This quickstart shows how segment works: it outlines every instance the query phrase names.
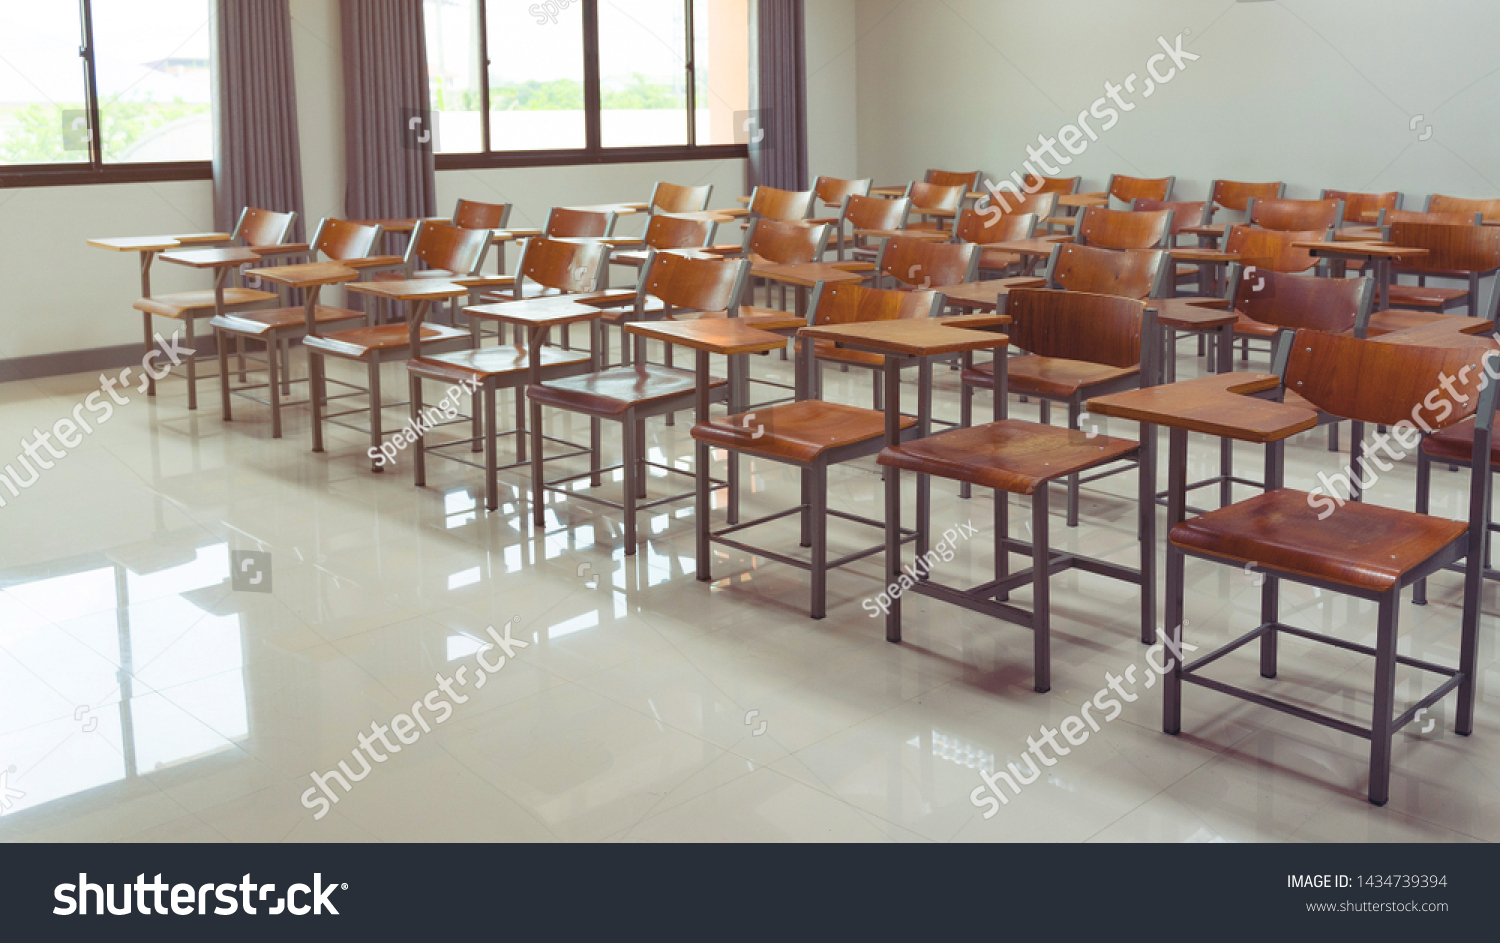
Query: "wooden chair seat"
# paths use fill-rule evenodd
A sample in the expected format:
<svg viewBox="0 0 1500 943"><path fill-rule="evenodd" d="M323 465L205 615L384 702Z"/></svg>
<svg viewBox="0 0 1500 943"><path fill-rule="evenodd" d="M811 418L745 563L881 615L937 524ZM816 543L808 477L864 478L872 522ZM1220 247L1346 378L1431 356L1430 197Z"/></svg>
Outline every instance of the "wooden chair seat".
<svg viewBox="0 0 1500 943"><path fill-rule="evenodd" d="M1237 564L1254 563L1314 580L1324 581L1382 593L1395 587L1402 576L1428 560L1438 551L1467 534L1468 523L1358 502L1348 502L1329 515L1323 506L1310 504L1307 492L1281 488L1185 521L1172 528L1169 539L1174 546Z"/></svg>
<svg viewBox="0 0 1500 943"><path fill-rule="evenodd" d="M1472 417L1461 422L1448 426L1425 438L1421 447L1423 452L1436 461L1452 463L1467 466L1472 461L1475 421ZM1500 467L1500 439L1492 439L1491 456L1491 467Z"/></svg>
<svg viewBox="0 0 1500 943"><path fill-rule="evenodd" d="M739 319L747 326L769 331L779 331L794 330L806 326L806 319L793 313L776 309L742 305L739 309ZM685 312L671 316L673 320L721 319L727 317L727 312Z"/></svg>
<svg viewBox="0 0 1500 943"><path fill-rule="evenodd" d="M154 315L176 319L180 319L185 316L194 318L211 317L215 310L215 292L210 290L175 293L140 299L132 305L134 309ZM272 292L238 287L226 287L223 292L225 309L274 300L278 297Z"/></svg>
<svg viewBox="0 0 1500 943"><path fill-rule="evenodd" d="M1467 289L1456 289L1397 284L1391 284L1389 288L1389 304L1393 307L1413 307L1421 309L1440 309L1457 300L1465 298L1468 294Z"/></svg>
<svg viewBox="0 0 1500 943"><path fill-rule="evenodd" d="M882 355L871 352L840 348L833 341L814 341L814 349L815 355L819 360L872 367L883 367L885 359Z"/></svg>
<svg viewBox="0 0 1500 943"><path fill-rule="evenodd" d="M756 412L694 424L692 438L718 446L803 463L815 461L824 451L882 438L885 433L885 415L875 410L818 400L804 400L757 409ZM915 418L903 415L901 422L903 429L915 426Z"/></svg>
<svg viewBox="0 0 1500 943"><path fill-rule="evenodd" d="M1110 382L1139 373L1139 366L1117 367L1087 362L1033 355L1011 357L1007 362L1009 391L1018 394L1029 394L1064 399L1089 386ZM961 372L962 382L983 387L993 387L993 364L978 364Z"/></svg>
<svg viewBox="0 0 1500 943"><path fill-rule="evenodd" d="M370 327L355 328L328 335L315 335L304 338L304 347L323 354L358 360L364 360L379 352L408 346L410 341L410 329L404 322ZM471 338L470 332L443 325L424 323L420 329L422 343L433 343Z"/></svg>
<svg viewBox="0 0 1500 943"><path fill-rule="evenodd" d="M878 464L1017 494L1033 494L1039 485L1103 464L1132 456L1139 447L1135 441L1099 435L1090 438L1078 431L1013 418L972 427L956 429L882 450Z"/></svg>
<svg viewBox="0 0 1500 943"><path fill-rule="evenodd" d="M407 360L409 372L424 379L456 383L473 380L482 381L489 377L521 373L529 370L529 353L526 349L512 345L502 345L420 357ZM590 355L583 352L572 352L551 346L542 346L541 350L541 367L544 373L551 368L584 364L590 362Z"/></svg>
<svg viewBox="0 0 1500 943"><path fill-rule="evenodd" d="M1234 326L1234 332L1238 336L1261 339L1274 339L1282 329L1278 326L1255 320L1240 314Z"/></svg>
<svg viewBox="0 0 1500 943"><path fill-rule="evenodd" d="M1003 268L1023 262L1026 257L1016 254L990 249L985 249L981 251L980 264L981 268Z"/></svg>
<svg viewBox="0 0 1500 943"><path fill-rule="evenodd" d="M379 272L375 273L371 280L377 282L398 281L427 278L452 278L455 273L440 269L426 269L407 274L401 270Z"/></svg>
<svg viewBox="0 0 1500 943"><path fill-rule="evenodd" d="M256 337L274 333L281 330L305 325L305 313L301 306L257 310L240 312L212 322L213 326L237 334ZM317 305L315 309L315 319L318 324L330 324L353 320L363 320L365 315L360 312L334 306Z"/></svg>
<svg viewBox="0 0 1500 943"><path fill-rule="evenodd" d="M647 363L637 363L582 376L527 386L527 397L541 404L596 415L618 415L635 405L677 396L691 397L696 389L696 375L693 371ZM712 378L711 387L723 387L728 383L724 378Z"/></svg>

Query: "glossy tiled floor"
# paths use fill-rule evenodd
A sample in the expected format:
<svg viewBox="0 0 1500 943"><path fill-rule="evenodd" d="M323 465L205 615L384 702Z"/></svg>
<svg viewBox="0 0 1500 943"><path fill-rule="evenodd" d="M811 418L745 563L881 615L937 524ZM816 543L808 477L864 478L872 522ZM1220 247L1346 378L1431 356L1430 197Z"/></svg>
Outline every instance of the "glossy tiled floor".
<svg viewBox="0 0 1500 943"><path fill-rule="evenodd" d="M691 508L644 513L640 552L624 557L615 515L575 500L549 504L545 533L531 530L521 475L503 475L501 511L483 513L474 470L435 462L426 489L412 487L408 460L374 476L355 433L335 431L328 455L310 455L305 411L291 410L285 440L271 441L263 412L240 404L241 422L220 423L212 379L196 416L186 412L183 383L169 380L156 404L137 396L0 512L0 768L9 777L0 840L983 840L1493 840L1500 836L1500 677L1494 654L1500 591L1486 587L1476 733L1464 739L1442 729L1398 739L1391 802L1381 810L1365 803L1365 742L1189 687L1181 737L1161 734L1157 685L987 820L970 799L985 771L1019 760L1028 736L1074 712L1113 674L1144 663L1133 587L1071 572L1054 580L1054 690L1031 691L1029 632L918 598L906 601L906 643L892 646L861 602L876 592L879 556L831 577L828 619L808 620L804 573L719 551L713 585L695 582ZM529 643L429 731L375 767L320 819L301 802L314 774L338 768L374 723L387 724L475 659L487 629L514 619L512 635ZM1287 638L1279 680L1262 683L1248 654L1223 661L1219 676L1366 718L1370 699L1369 661ZM1254 574L1189 564L1189 639L1204 644L1250 628L1259 607ZM1087 488L1078 530L1054 522L1054 541L1134 564L1132 474ZM0 441L13 443L69 414L99 383L93 376L0 384ZM1403 650L1449 663L1456 659L1460 578L1436 578L1428 607L1402 607ZM1362 603L1289 587L1286 616L1352 639L1373 642L1373 610ZM971 519L980 529L945 572L976 578L990 569L988 494L964 503L935 483L934 522L940 528ZM833 473L833 506L879 517L880 485L873 462ZM751 467L747 512L784 506L794 498L796 477L778 466ZM1289 485L1342 465L1317 431L1288 446ZM271 593L231 589L231 551L269 552ZM651 449L660 461L689 459L686 425L650 425ZM1413 472L1408 464L1382 477L1376 498L1410 508ZM865 404L865 374L828 374L829 396ZM1438 511L1456 512L1460 475L1438 472ZM835 526L834 550L876 539L875 531ZM955 412L954 375L939 370L941 414ZM1207 472L1213 444L1194 440L1194 472ZM1415 700L1417 678L1402 673L1398 697ZM583 427L560 418L552 431L577 435ZM756 535L785 548L787 530ZM1244 449L1240 464L1258 469L1259 454ZM763 358L757 375L787 369Z"/></svg>

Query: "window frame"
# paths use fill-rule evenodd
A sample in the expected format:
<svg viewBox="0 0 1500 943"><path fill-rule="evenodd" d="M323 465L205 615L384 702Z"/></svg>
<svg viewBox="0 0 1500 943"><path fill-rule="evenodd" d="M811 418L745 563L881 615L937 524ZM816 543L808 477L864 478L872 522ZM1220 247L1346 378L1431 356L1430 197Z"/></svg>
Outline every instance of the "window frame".
<svg viewBox="0 0 1500 943"><path fill-rule="evenodd" d="M0 165L0 188L11 188L213 179L213 161L209 160L124 163L105 164L102 154L102 137L98 132L101 127L97 83L91 0L79 0L80 42L78 53L84 72L84 95L90 130L88 162ZM217 105L211 101L211 109Z"/></svg>
<svg viewBox="0 0 1500 943"><path fill-rule="evenodd" d="M638 147L603 147L600 75L600 43L597 0L581 0L583 22L585 147L581 148L542 150L491 150L489 57L487 21L489 0L478 0L479 12L478 36L479 52L484 71L480 92L482 151L466 153L434 153L436 171L694 160L749 159L748 144L699 145L696 130L696 62L694 0L684 0L686 31L685 69L687 73L685 116L687 124L687 144Z"/></svg>

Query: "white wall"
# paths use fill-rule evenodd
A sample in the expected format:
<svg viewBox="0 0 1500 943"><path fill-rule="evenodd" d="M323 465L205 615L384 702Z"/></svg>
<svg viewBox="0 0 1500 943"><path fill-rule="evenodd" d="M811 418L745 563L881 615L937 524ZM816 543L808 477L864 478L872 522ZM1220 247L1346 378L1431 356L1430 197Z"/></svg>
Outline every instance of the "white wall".
<svg viewBox="0 0 1500 943"><path fill-rule="evenodd" d="M1321 187L1368 191L1401 190L1414 210L1428 193L1500 197L1500 81L1491 47L1500 28L1500 5L1488 0L1413 3L1402 0L1283 0L1279 2L1206 3L1199 0L1075 0L1066 4L1036 0L862 0L857 4L859 174L889 181L913 179L927 168L982 169L992 177L1019 170L1038 134L1053 136L1104 93L1104 82L1121 83L1132 71L1144 79L1148 57L1160 51L1156 38L1185 32L1182 48L1201 57L1144 99L1141 79L1127 99L1137 106L1108 131L1089 118L1099 136L1064 172L1083 174L1086 189L1101 189L1111 171L1142 176L1177 175L1179 199L1203 199L1211 179L1285 180L1291 197L1315 197Z"/></svg>
<svg viewBox="0 0 1500 943"><path fill-rule="evenodd" d="M812 0L804 5L805 55L806 60L809 172L812 178L822 175L847 179L859 177L856 66L856 37L857 3L853 0Z"/></svg>

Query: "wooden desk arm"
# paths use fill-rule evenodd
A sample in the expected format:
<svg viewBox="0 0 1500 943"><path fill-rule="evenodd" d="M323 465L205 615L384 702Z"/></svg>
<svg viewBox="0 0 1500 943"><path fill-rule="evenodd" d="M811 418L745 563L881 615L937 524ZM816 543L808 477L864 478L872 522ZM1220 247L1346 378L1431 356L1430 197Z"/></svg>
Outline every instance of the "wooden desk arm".
<svg viewBox="0 0 1500 943"><path fill-rule="evenodd" d="M785 337L739 323L737 318L705 318L686 321L632 322L625 325L625 331L639 336L704 352L726 356L765 352L784 348L787 341Z"/></svg>
<svg viewBox="0 0 1500 943"><path fill-rule="evenodd" d="M1085 405L1090 413L1254 443L1268 443L1284 439L1317 426L1317 413L1311 410L1255 397L1251 394L1275 389L1281 383L1277 375L1258 373L1229 373L1092 398Z"/></svg>
<svg viewBox="0 0 1500 943"><path fill-rule="evenodd" d="M312 248L306 243L287 244L262 246L251 246L252 251L265 258L295 255L305 255Z"/></svg>
<svg viewBox="0 0 1500 943"><path fill-rule="evenodd" d="M339 260L342 265L359 270L400 266L404 264L405 260L403 256L389 255L384 255L344 260Z"/></svg>

